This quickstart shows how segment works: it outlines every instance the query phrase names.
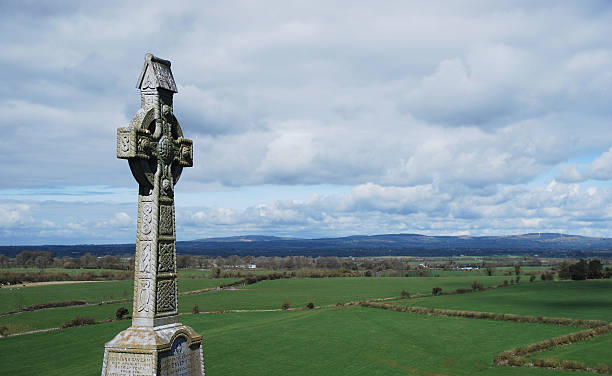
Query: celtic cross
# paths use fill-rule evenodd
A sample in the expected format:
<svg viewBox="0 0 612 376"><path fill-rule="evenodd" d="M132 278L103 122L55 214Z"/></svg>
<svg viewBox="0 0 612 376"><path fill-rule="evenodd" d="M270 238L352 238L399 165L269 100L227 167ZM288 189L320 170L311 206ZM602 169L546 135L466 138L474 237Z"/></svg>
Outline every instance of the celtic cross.
<svg viewBox="0 0 612 376"><path fill-rule="evenodd" d="M180 177L183 167L192 167L193 149L192 141L183 137L182 130L172 111L173 97L177 90L170 68L171 62L146 54L144 66L138 81L137 87L141 92L141 107L134 116L129 127L117 129L117 157L128 160L132 174L139 184L139 189L133 315L133 326L142 327L155 327L178 322L178 312L176 262L176 242L174 204L174 187Z"/></svg>

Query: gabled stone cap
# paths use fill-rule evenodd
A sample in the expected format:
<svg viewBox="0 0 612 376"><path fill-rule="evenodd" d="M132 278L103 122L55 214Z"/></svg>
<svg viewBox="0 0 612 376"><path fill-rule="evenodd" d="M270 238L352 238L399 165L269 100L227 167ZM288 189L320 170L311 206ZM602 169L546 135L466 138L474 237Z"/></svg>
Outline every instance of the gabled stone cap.
<svg viewBox="0 0 612 376"><path fill-rule="evenodd" d="M174 93L178 93L176 86L170 67L171 67L171 62L154 56L148 52L145 56L145 62L137 83L136 88L141 90L148 89L155 89L162 88L170 91Z"/></svg>

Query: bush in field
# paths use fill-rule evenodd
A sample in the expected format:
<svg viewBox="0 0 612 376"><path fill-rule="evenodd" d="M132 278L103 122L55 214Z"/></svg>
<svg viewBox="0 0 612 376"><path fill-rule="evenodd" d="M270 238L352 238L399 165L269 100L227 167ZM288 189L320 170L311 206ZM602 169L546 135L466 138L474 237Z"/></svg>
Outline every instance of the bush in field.
<svg viewBox="0 0 612 376"><path fill-rule="evenodd" d="M128 316L129 312L125 307L121 307L117 309L116 314L116 318L119 319L123 319L127 314Z"/></svg>
<svg viewBox="0 0 612 376"><path fill-rule="evenodd" d="M544 281L550 281L554 280L554 273L550 272L546 272L541 274L541 280Z"/></svg>
<svg viewBox="0 0 612 376"><path fill-rule="evenodd" d="M408 291L404 290L401 291L401 296L405 298L406 298L410 297L410 293Z"/></svg>
<svg viewBox="0 0 612 376"><path fill-rule="evenodd" d="M313 302L309 302L306 306L306 308L311 309L315 308L314 307L314 303Z"/></svg>
<svg viewBox="0 0 612 376"><path fill-rule="evenodd" d="M200 312L199 307L197 304L193 306L192 310L192 314L199 314Z"/></svg>
<svg viewBox="0 0 612 376"><path fill-rule="evenodd" d="M536 278L535 275L532 274L530 277L529 281L532 282L534 282Z"/></svg>
<svg viewBox="0 0 612 376"><path fill-rule="evenodd" d="M438 287L434 287L432 290L432 293L435 297L435 295L439 295L442 291L442 288Z"/></svg>
<svg viewBox="0 0 612 376"><path fill-rule="evenodd" d="M6 326L0 326L0 336L3 336L7 334L8 332L8 327Z"/></svg>
<svg viewBox="0 0 612 376"><path fill-rule="evenodd" d="M91 325L96 323L95 318L87 317L78 317L78 316L74 318L65 322L62 326L62 328L76 327L78 326Z"/></svg>
<svg viewBox="0 0 612 376"><path fill-rule="evenodd" d="M520 275L517 275L515 281L517 284L519 283L521 278Z"/></svg>
<svg viewBox="0 0 612 376"><path fill-rule="evenodd" d="M288 310L290 307L290 303L288 301L284 301L281 306L282 309L284 310Z"/></svg>
<svg viewBox="0 0 612 376"><path fill-rule="evenodd" d="M504 280L503 285L506 286L508 285L508 280Z"/></svg>
<svg viewBox="0 0 612 376"><path fill-rule="evenodd" d="M471 286L472 289L475 290L479 290L483 289L483 287L482 283L478 282L479 281L474 281Z"/></svg>

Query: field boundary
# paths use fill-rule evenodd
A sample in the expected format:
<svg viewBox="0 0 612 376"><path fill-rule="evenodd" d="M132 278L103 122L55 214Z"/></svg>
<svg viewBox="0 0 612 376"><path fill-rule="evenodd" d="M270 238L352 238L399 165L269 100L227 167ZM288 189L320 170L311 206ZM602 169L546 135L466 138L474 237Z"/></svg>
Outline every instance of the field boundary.
<svg viewBox="0 0 612 376"><path fill-rule="evenodd" d="M34 304L20 310L0 313L0 317L3 317L28 312L62 307L81 306L91 306L129 303L133 301L133 299L120 299L116 300L112 300L99 302L88 302L80 300L75 300ZM213 291L230 290L235 286L254 284L266 280L270 280L290 278L293 277L277 273L269 273L271 274L258 275L254 277L247 277L234 282L223 284L219 286L177 293L180 296L195 295ZM97 281L89 281L93 283Z"/></svg>
<svg viewBox="0 0 612 376"><path fill-rule="evenodd" d="M551 358L533 358L525 359L525 356L563 346L565 346L588 340L612 332L612 324L607 325L572 333L508 350L495 356L493 362L497 365L502 365L520 367L547 368L569 370L576 370L602 374L612 374L612 366L602 364L594 367L580 361L566 360L559 360Z"/></svg>
<svg viewBox="0 0 612 376"><path fill-rule="evenodd" d="M415 306L399 306L371 301L363 301L359 303L361 306L383 309L418 314L422 314L436 316L459 317L478 319L487 319L499 321L507 321L531 323L549 324L587 328L597 328L609 325L608 321L596 320L589 320L566 318L561 318L538 316L529 316L514 314L487 312L441 309Z"/></svg>
<svg viewBox="0 0 612 376"><path fill-rule="evenodd" d="M533 358L525 359L525 356L555 348L588 340L612 332L612 323L601 320L589 320L535 316L500 313L455 310L410 306L398 306L370 300L357 303L361 306L394 311L434 316L455 317L478 319L482 319L539 324L549 324L587 328L587 329L508 350L496 355L493 360L494 365L521 367L543 368L569 370L576 370L600 374L612 375L612 366L601 364L594 367L580 361L566 360L559 360L551 358Z"/></svg>

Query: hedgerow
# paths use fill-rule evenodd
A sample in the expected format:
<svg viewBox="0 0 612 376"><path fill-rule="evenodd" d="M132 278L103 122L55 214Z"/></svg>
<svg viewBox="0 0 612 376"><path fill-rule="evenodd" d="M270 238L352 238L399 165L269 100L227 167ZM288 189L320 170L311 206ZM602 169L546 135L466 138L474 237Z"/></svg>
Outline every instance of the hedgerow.
<svg viewBox="0 0 612 376"><path fill-rule="evenodd" d="M514 314L486 312L432 308L412 306L398 306L370 301L359 302L362 306L404 312L437 316L459 317L481 319L488 319L502 321L524 322L531 323L543 323L564 326L573 326L587 328L600 328L608 325L608 322L599 320L588 320L565 318L558 318L538 316L526 316Z"/></svg>

